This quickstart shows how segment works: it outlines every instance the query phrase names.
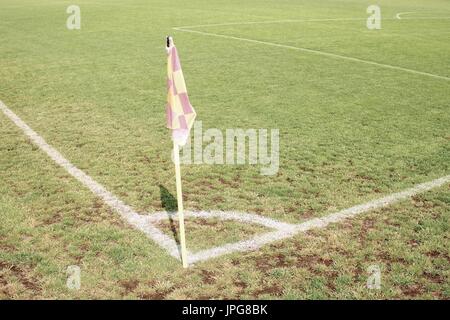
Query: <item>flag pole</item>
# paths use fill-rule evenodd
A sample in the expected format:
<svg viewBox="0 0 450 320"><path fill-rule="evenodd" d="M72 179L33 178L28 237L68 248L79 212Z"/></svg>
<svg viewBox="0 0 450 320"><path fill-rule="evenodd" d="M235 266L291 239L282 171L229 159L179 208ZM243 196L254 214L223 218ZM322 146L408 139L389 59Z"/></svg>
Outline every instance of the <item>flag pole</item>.
<svg viewBox="0 0 450 320"><path fill-rule="evenodd" d="M188 267L187 255L185 234L184 215L182 191L181 174L180 164L179 147L179 142L173 137L173 146L175 168L176 180L177 202L178 207L179 229L179 236L181 251L181 258L184 269ZM168 55L170 50L173 45L173 41L171 37L167 35L166 40L166 48ZM170 74L172 70L168 70L168 74ZM169 86L169 97L171 92ZM175 51L176 59L178 58ZM184 82L183 78L180 79ZM194 119L195 117L195 110L194 113ZM169 128L173 128L170 125Z"/></svg>
<svg viewBox="0 0 450 320"><path fill-rule="evenodd" d="M179 150L179 146L174 140L174 157L176 178L176 182L177 200L178 206L179 228L179 234L181 250L181 255L183 267L186 268L188 267L186 247L185 232L184 220L183 203L182 193L181 174L180 163Z"/></svg>

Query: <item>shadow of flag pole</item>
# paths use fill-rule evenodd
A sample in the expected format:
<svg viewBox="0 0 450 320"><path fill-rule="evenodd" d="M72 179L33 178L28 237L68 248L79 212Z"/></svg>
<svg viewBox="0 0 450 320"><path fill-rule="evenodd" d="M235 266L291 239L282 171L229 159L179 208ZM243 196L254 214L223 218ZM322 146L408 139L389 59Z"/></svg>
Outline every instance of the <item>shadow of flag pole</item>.
<svg viewBox="0 0 450 320"><path fill-rule="evenodd" d="M168 56L167 68L168 72L168 77L167 81L168 87L167 103L166 107L167 127L172 130L172 134L176 180L176 184L179 224L179 236L181 251L181 257L184 269L188 267L185 232L182 190L180 162L180 147L185 145L189 136L189 133L195 120L196 113L189 101L186 87L177 51L172 38L168 36L166 39L166 48Z"/></svg>
<svg viewBox="0 0 450 320"><path fill-rule="evenodd" d="M187 258L186 246L185 233L183 203L182 191L181 174L180 164L179 149L179 145L174 141L174 156L176 179L177 202L178 206L179 226L179 234L181 250L181 256L184 269L188 267Z"/></svg>

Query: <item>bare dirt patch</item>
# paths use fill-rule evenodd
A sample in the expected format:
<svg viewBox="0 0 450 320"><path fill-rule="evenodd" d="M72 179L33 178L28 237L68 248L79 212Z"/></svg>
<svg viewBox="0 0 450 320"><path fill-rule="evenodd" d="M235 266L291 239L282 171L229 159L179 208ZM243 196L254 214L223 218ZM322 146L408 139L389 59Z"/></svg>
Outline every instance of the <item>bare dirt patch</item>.
<svg viewBox="0 0 450 320"><path fill-rule="evenodd" d="M6 296L10 296L10 292L7 288L9 283L7 275L10 274L19 281L22 286L28 291L34 295L41 293L41 288L38 280L34 277L30 275L30 270L28 268L16 265L6 262L0 261L0 270L2 273L0 276L0 289Z"/></svg>

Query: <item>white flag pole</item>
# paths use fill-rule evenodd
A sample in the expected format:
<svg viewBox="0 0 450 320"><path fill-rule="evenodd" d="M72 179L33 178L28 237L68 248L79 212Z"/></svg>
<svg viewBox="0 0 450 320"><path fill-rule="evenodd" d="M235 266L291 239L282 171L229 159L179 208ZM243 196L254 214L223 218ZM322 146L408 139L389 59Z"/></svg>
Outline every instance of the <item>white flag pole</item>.
<svg viewBox="0 0 450 320"><path fill-rule="evenodd" d="M179 234L181 249L181 256L184 269L188 267L186 247L185 232L184 220L183 203L182 193L181 174L180 163L179 150L179 146L174 140L174 157L176 178L176 182L177 200L178 205L179 227Z"/></svg>

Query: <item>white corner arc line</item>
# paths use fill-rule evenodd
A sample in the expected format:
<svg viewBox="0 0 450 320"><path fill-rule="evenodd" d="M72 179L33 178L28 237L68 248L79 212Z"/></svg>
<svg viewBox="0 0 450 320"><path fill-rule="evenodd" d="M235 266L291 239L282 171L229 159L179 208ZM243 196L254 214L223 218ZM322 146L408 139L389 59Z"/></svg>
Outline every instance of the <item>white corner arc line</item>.
<svg viewBox="0 0 450 320"><path fill-rule="evenodd" d="M385 197L346 209L320 218L316 218L299 224L289 224L253 214L240 212L206 211L195 212L187 211L187 216L193 217L214 218L225 220L235 220L245 223L256 223L276 230L258 235L250 239L192 253L187 256L190 265L229 253L255 250L266 244L292 237L299 233L315 228L323 228L332 223L336 223L369 211L390 205L415 195L441 186L450 182L450 174L435 180L417 185L409 189L389 195ZM72 164L55 149L46 143L44 139L40 136L0 101L0 110L18 127L43 151L55 162L102 200L114 210L118 212L124 220L145 234L163 248L173 257L180 260L179 248L176 242L156 227L155 223L174 215L174 213L160 212L150 215L140 215L120 200L85 173Z"/></svg>
<svg viewBox="0 0 450 320"><path fill-rule="evenodd" d="M68 172L72 176L86 187L93 193L101 199L114 210L118 212L122 218L137 229L145 233L150 238L168 251L171 256L180 259L178 246L174 240L162 232L152 224L116 197L97 182L81 170L76 167L71 163L60 153L52 147L39 135L34 131L1 101L0 102L0 109L15 125L21 129L28 138L51 158L56 163Z"/></svg>
<svg viewBox="0 0 450 320"><path fill-rule="evenodd" d="M248 213L242 212L220 211L211 210L213 211L185 211L185 216L189 218L216 218L222 220L232 220L237 221L243 223L247 223L258 224L270 229L283 230L288 230L295 229L296 225L288 223L278 221L270 218ZM177 212L156 212L149 215L149 221L156 222L170 218L177 221L178 217Z"/></svg>
<svg viewBox="0 0 450 320"><path fill-rule="evenodd" d="M298 47L253 39L226 35L195 30L189 29L185 27L174 27L173 29L177 31L191 33L199 34L205 36L209 36L241 41L257 44L264 45L305 52L337 59L341 59L354 62L361 63L384 68L400 71L406 72L423 76L431 77L436 79L440 79L449 81L450 77L443 76L430 73L388 64L381 63L369 60L361 59L348 56L321 51L302 47Z"/></svg>

